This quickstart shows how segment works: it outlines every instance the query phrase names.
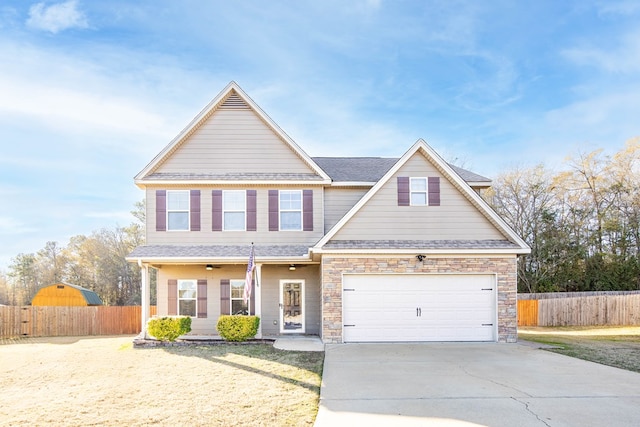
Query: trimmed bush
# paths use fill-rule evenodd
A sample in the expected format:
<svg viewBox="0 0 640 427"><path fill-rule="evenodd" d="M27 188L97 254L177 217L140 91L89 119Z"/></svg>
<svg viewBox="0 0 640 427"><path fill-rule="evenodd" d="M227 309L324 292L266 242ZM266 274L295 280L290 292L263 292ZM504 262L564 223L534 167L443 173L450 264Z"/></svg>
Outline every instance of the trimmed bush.
<svg viewBox="0 0 640 427"><path fill-rule="evenodd" d="M245 341L256 336L260 322L260 318L256 316L234 315L223 315L219 317L216 327L221 337L227 341L232 341L236 342Z"/></svg>
<svg viewBox="0 0 640 427"><path fill-rule="evenodd" d="M184 317L169 317L153 318L149 320L147 327L148 333L152 336L161 341L175 341L178 337L191 331L191 317Z"/></svg>

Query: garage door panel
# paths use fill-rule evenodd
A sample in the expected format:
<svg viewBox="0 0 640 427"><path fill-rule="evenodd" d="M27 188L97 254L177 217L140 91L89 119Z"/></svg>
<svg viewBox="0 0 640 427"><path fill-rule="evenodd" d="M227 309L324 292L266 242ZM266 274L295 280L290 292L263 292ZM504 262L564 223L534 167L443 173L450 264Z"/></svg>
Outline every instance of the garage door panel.
<svg viewBox="0 0 640 427"><path fill-rule="evenodd" d="M344 335L344 342L369 341L389 342L394 341L495 341L496 302L495 297L495 275L355 275L344 277L343 307Z"/></svg>

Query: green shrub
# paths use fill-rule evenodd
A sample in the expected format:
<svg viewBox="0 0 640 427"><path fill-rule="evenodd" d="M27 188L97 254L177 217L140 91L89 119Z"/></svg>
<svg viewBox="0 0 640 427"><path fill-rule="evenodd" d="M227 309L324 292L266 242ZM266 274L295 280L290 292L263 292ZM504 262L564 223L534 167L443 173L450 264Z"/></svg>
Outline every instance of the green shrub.
<svg viewBox="0 0 640 427"><path fill-rule="evenodd" d="M149 334L159 340L164 341L175 341L178 337L191 331L191 317L162 317L160 318L154 318L149 320L147 328Z"/></svg>
<svg viewBox="0 0 640 427"><path fill-rule="evenodd" d="M254 337L257 333L260 322L260 318L256 316L234 315L223 315L219 317L216 328L222 338L228 341L236 341L234 342L245 341Z"/></svg>

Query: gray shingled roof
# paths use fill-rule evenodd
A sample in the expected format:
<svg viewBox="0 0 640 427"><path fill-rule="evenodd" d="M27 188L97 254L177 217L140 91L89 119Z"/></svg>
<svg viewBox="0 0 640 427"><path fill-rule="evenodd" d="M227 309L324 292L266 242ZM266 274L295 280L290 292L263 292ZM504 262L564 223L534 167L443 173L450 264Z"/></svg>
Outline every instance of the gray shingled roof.
<svg viewBox="0 0 640 427"><path fill-rule="evenodd" d="M516 249L520 246L505 240L334 240L327 243L323 248L328 249L426 249Z"/></svg>
<svg viewBox="0 0 640 427"><path fill-rule="evenodd" d="M314 157L311 159L326 172L334 182L378 182L382 177L399 159L395 158L367 157ZM450 164L452 168L461 178L467 182L491 182L490 179L467 170Z"/></svg>
<svg viewBox="0 0 640 427"><path fill-rule="evenodd" d="M311 159L330 176L333 181L342 182L378 182L386 172L397 162L398 158L362 157L315 157Z"/></svg>
<svg viewBox="0 0 640 427"><path fill-rule="evenodd" d="M204 258L208 259L212 258L229 257L249 257L250 245L192 245L188 246L166 245L146 245L135 248L127 257L131 259L140 258L166 258L170 257L193 258ZM254 245L255 257L301 257L307 255L309 247L305 245Z"/></svg>

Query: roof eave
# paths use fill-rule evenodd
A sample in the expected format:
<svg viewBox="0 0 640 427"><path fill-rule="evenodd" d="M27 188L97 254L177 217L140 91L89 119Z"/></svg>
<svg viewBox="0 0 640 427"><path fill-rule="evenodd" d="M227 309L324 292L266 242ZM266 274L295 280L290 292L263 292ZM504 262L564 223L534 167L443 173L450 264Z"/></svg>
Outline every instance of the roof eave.
<svg viewBox="0 0 640 427"><path fill-rule="evenodd" d="M194 265L207 264L247 264L247 256L239 257L175 257L165 256L161 257L155 256L129 256L124 259L131 263L156 264L190 264ZM312 261L308 254L301 256L265 256L255 257L256 264L269 263L308 263Z"/></svg>
<svg viewBox="0 0 640 427"><path fill-rule="evenodd" d="M244 180L234 180L212 179L195 180L191 179L179 180L176 179L168 180L141 179L134 181L138 187L143 189L147 186L177 186L181 185L196 186L221 185L252 185L256 186L277 185L318 185L323 186L331 184L331 180Z"/></svg>
<svg viewBox="0 0 640 427"><path fill-rule="evenodd" d="M511 255L524 255L530 253L530 249L520 248L499 249L491 248L442 249L431 249L413 248L391 249L365 249L343 248L324 248L314 247L311 251L316 254L350 254L354 255L361 254L366 254L379 255L384 254L405 255L410 254L415 255L417 251L421 254L432 255L482 255L487 256L494 255L498 256Z"/></svg>

